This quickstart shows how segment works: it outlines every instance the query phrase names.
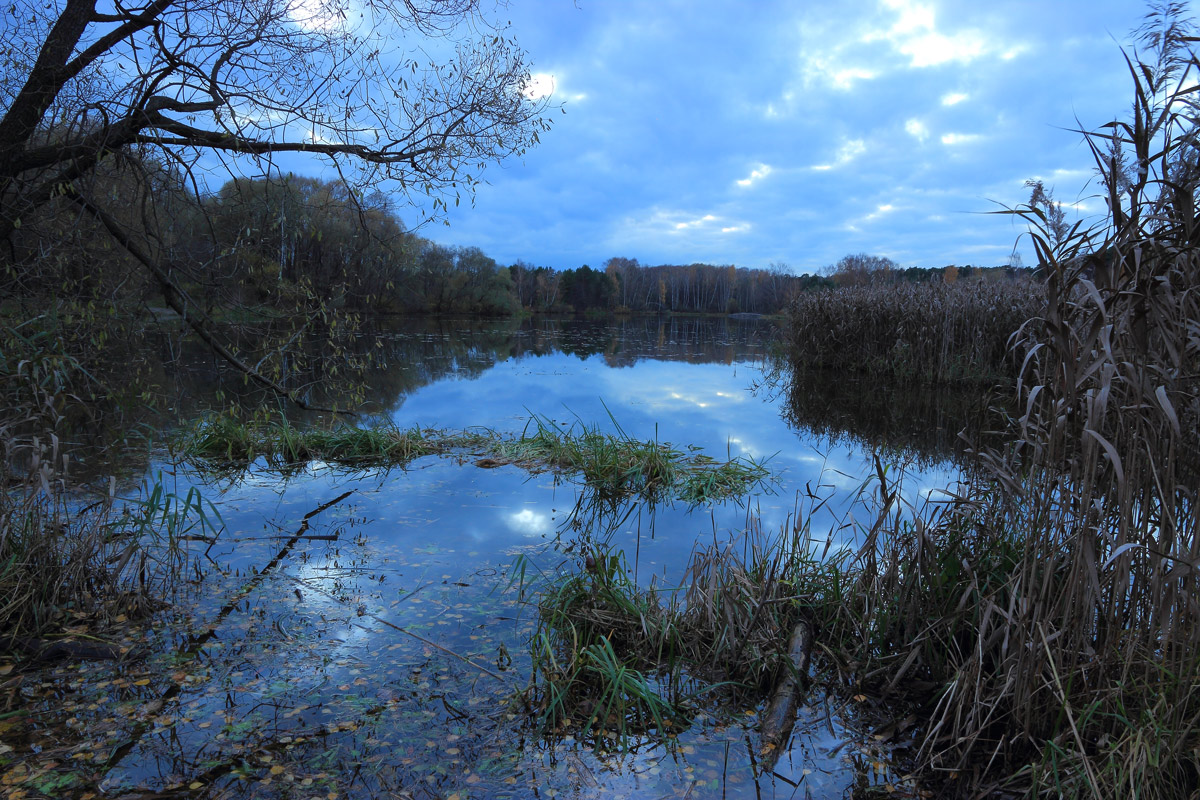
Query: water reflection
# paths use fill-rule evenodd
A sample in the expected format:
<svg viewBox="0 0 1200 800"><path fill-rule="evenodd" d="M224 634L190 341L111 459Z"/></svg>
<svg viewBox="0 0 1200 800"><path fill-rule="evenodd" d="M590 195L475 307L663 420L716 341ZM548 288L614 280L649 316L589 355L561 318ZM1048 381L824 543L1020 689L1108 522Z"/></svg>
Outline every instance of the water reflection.
<svg viewBox="0 0 1200 800"><path fill-rule="evenodd" d="M909 488L917 494L946 486L956 473L947 445L950 416L924 440L916 431L929 416L897 411L912 427L878 426L884 409L865 400L862 387L809 387L789 397L768 392L769 323L656 317L607 323L553 320L478 322L431 320L379 326L357 345L380 353L365 377L374 409L402 427L521 429L534 414L567 426L582 423L725 456L765 457L778 479L773 493L701 509L621 503L590 505L583 487L547 473L533 475L513 465L491 469L446 458L419 458L405 469L349 472L314 462L285 476L262 468L219 479L191 465L151 464L170 473L179 497L193 485L219 504L227 528L215 544L196 543L196 574L172 612L147 639L159 656L127 666L98 665L56 676L70 698L45 701L46 714L68 714L92 741L75 752L104 774L106 790L243 796L407 797L603 796L826 797L894 779L887 753L858 731L856 708L814 693L779 764L767 771L756 761L755 709L710 709L673 739L640 742L629 752L597 752L569 733L543 738L514 703L529 680L528 641L537 613L521 596L514 563L548 576L566 562L578 570L579 543L602 539L634 566L639 584L678 585L696 542L738 540L753 515L767 532L798 521L848 544L856 535L850 501L875 465L863 442L902 442L918 465ZM210 362L192 374L179 361L172 366L177 408L216 407L237 393Z"/></svg>

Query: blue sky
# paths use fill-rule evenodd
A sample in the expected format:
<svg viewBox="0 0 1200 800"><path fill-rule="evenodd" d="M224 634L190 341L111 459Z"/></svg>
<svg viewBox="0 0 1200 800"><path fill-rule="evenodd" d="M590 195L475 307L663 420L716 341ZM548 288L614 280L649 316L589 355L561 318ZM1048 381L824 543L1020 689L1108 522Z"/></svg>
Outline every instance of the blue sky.
<svg viewBox="0 0 1200 800"><path fill-rule="evenodd" d="M709 0L531 0L495 10L529 54L537 74L564 109L538 149L486 171L473 208L465 204L420 232L441 243L478 246L504 265L518 260L561 268L601 264L612 255L637 258L644 264L704 262L756 267L782 261L798 272L814 271L852 251L886 255L906 266L1005 263L1022 229L1010 220L985 213L1029 198L1023 181L1040 177L1064 201L1093 214L1103 208L1090 187L1091 157L1073 127L1099 125L1125 113L1131 101L1130 80L1120 50L1146 11L1137 0L992 0L845 0L841 2L716 2ZM1033 261L1029 246L1021 246L1026 263Z"/></svg>

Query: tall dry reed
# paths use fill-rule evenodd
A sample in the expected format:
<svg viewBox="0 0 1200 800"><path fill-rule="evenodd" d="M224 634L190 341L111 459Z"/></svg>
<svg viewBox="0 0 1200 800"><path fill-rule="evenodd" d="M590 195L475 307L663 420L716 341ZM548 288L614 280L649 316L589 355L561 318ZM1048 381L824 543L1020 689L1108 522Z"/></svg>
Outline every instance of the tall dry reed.
<svg viewBox="0 0 1200 800"><path fill-rule="evenodd" d="M880 483L883 511L861 550L838 563L850 586L825 613L824 633L858 680L926 705L919 761L958 795L981 795L1000 787L1033 796L1195 798L1200 781L1200 510L1200 222L1196 203L1200 188L1200 108L1192 87L1200 80L1200 61L1190 48L1195 39L1181 3L1155 5L1139 33L1140 51L1127 57L1134 88L1133 118L1086 132L1110 212L1103 224L1056 231L1052 212L1037 201L1013 211L1027 220L1046 282L1046 305L1022 326L1013 344L1022 364L1011 389L1023 412L1013 423L1010 447L981 453L985 472L955 499L920 518L898 512L895 489Z"/></svg>
<svg viewBox="0 0 1200 800"><path fill-rule="evenodd" d="M1003 280L964 280L953 283L931 282L881 282L799 294L790 309L783 343L793 367L799 371L832 370L855 372L872 378L940 384L989 382L1014 375L1019 364L1013 360L1009 345L1012 334L1042 307L1042 286L1023 275Z"/></svg>

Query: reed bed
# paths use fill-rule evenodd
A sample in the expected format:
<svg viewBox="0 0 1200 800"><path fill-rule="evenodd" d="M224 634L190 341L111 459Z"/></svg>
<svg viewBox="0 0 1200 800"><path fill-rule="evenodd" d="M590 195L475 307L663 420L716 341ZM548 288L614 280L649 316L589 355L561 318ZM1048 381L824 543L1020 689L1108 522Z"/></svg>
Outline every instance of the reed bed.
<svg viewBox="0 0 1200 800"><path fill-rule="evenodd" d="M821 603L819 627L828 651L856 683L924 708L918 760L923 774L957 796L983 796L994 790L1031 796L1172 798L1195 797L1200 780L1200 508L1200 221L1195 210L1200 181L1195 138L1199 114L1192 88L1200 62L1188 47L1196 38L1180 4L1155 5L1140 33L1143 52L1128 59L1134 88L1133 118L1084 135L1094 154L1111 216L1095 228L1059 228L1043 197L1013 211L1027 221L1046 281L1044 306L1021 326L1013 344L1022 364L1009 389L1023 413L1012 421L1009 445L980 452L981 473L953 499L917 513L900 509L894 486L878 485L880 512L861 549L833 560L841 590L836 602ZM812 585L829 586L827 571L808 579Z"/></svg>
<svg viewBox="0 0 1200 800"><path fill-rule="evenodd" d="M997 281L965 280L952 283L932 282L880 282L799 294L788 311L782 346L794 370L802 373L834 370L897 383L946 384L985 384L1014 376L1019 366L1009 347L1011 337L1029 318L1039 313L1045 301L1041 284L1024 276Z"/></svg>

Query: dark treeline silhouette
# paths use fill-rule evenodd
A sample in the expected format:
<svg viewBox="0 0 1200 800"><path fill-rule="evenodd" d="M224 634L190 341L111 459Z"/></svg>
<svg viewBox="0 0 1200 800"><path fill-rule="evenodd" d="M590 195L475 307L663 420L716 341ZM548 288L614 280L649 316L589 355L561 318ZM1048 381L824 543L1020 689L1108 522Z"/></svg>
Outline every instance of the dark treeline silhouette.
<svg viewBox="0 0 1200 800"><path fill-rule="evenodd" d="M341 182L294 176L276 180L236 177L212 194L196 196L165 170L142 164L140 170L159 179L134 181L119 168L94 175L115 216L123 214L132 191L148 209L126 220L177 270L177 277L195 298L203 298L207 313L228 313L237 308L292 314L299 310L362 315L382 313L505 316L524 311L539 313L781 313L803 292L871 281L950 281L984 274L997 277L1013 273L1011 268L950 267L903 269L880 257L849 256L820 275L794 275L786 264L771 264L767 269L705 264L647 266L627 257L612 257L602 266L561 270L520 261L505 267L476 247L441 245L406 229L385 194L354 194ZM105 240L67 204L49 204L14 235L11 267L0 279L9 296L40 307L39 296L52 291L56 299L114 299L117 295L157 305L155 290L123 252L96 244ZM54 241L52 258L46 258L46 241Z"/></svg>

